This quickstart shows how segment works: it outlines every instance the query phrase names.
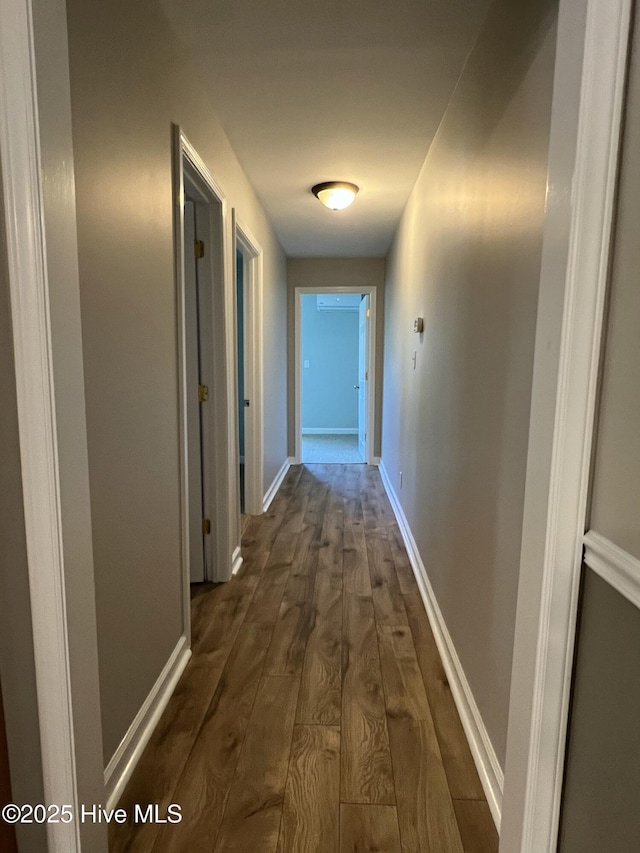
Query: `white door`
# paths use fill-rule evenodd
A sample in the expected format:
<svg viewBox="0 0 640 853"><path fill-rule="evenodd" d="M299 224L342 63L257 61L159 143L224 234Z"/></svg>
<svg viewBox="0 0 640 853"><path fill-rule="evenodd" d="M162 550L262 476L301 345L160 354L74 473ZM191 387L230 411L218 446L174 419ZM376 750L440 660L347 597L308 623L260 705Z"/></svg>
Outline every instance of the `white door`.
<svg viewBox="0 0 640 853"><path fill-rule="evenodd" d="M368 293L361 299L359 307L359 357L358 380L358 447L361 458L364 462L368 462L367 447L367 407L368 385L368 333L370 297Z"/></svg>
<svg viewBox="0 0 640 853"><path fill-rule="evenodd" d="M201 380L201 373L198 275L196 251L196 204L188 198L185 202L184 223L186 359L187 433L189 539L190 582L203 582L205 578L203 523L202 434L201 415L201 404L199 400L199 388Z"/></svg>

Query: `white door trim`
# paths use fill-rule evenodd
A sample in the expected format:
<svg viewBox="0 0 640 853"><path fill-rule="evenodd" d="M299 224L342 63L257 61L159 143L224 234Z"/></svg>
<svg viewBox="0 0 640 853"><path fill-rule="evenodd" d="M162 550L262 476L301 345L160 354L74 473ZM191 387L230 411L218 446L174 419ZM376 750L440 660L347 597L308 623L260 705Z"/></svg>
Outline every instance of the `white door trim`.
<svg viewBox="0 0 640 853"><path fill-rule="evenodd" d="M174 124L174 196L178 330L181 465L181 494L183 585L183 618L185 635L190 638L190 582L188 538L188 475L186 429L186 369L184 251L184 172L188 170L190 181L211 207L211 235L206 248L219 259L211 265L212 291L213 364L207 366L213 380L207 410L209 416L203 440L208 442L210 469L205 475L213 540L207 580L219 582L230 579L240 520L231 509L238 502L235 472L237 457L237 443L231 440L231 426L235 411L231 412L232 389L230 385L230 363L233 336L230 330L232 277L229 256L230 245L227 201L224 194L193 146L178 126ZM214 222L217 208L219 222Z"/></svg>
<svg viewBox="0 0 640 853"><path fill-rule="evenodd" d="M590 530L584 537L584 561L586 565L608 583L636 607L640 609L640 561L636 558L594 530Z"/></svg>
<svg viewBox="0 0 640 853"><path fill-rule="evenodd" d="M72 511L69 494L65 505L61 490L62 468L56 409L70 388L66 387L56 396L54 373L65 373L52 349L52 308L58 295L49 286L47 245L45 230L47 218L44 201L38 103L36 87L36 61L31 4L22 0L4 0L0 5L0 149L6 230L24 508L45 802L70 805L77 816L80 800L78 768L84 756L77 756L73 706L80 707L72 676L86 662L77 656L72 665L68 627L67 574L68 548L64 536L64 513ZM47 825L48 850L52 853L80 853L83 831L79 820ZM96 681L83 684L85 706L92 709L99 700ZM95 622L93 634L72 639L85 641L87 659L96 651ZM82 450L72 462L77 473L89 481ZM79 331L79 314L65 318L72 340ZM77 446L87 448L83 422L76 422ZM91 556L85 553L85 577L94 574ZM65 283L77 298L77 267L74 279ZM82 375L75 364L74 378L60 374L63 385ZM94 849L106 849L106 838L94 838ZM66 233L68 251L75 242L75 232ZM83 493L77 498L86 502L88 495ZM76 398L83 399L83 387ZM102 767L95 767L97 779Z"/></svg>
<svg viewBox="0 0 640 853"><path fill-rule="evenodd" d="M295 449L294 464L300 464L302 455L302 429L301 406L302 395L301 344L301 298L303 294L330 293L355 293L368 294L370 298L368 364L369 386L367 397L367 455L366 464L377 464L374 453L376 397L376 335L377 313L377 285L366 285L366 286L304 287L295 287L295 321L294 344L295 372Z"/></svg>
<svg viewBox="0 0 640 853"><path fill-rule="evenodd" d="M250 400L250 405L245 415L245 512L251 515L261 515L263 508L263 342L263 252L260 245L234 209L233 214L233 232L235 236L234 257L236 248L242 252L244 261L244 354L244 381L246 398ZM237 340L234 334L236 357L235 361L236 373L235 389L238 387Z"/></svg>
<svg viewBox="0 0 640 853"><path fill-rule="evenodd" d="M367 457L369 444L367 434L368 430L367 419L367 405L369 393L368 378L369 360L368 356L369 344L369 333L371 322L370 316L371 298L367 293L365 299L361 298L358 308L358 373L357 384L358 398L357 402L358 410L358 423L357 432L358 450L362 456ZM361 332L364 325L364 338Z"/></svg>
<svg viewBox="0 0 640 853"><path fill-rule="evenodd" d="M584 41L584 4L578 0L561 0L551 133L547 215L545 224L535 357L517 617L511 695L501 846L503 853L554 853L557 845L569 703L596 398L627 63L631 0L588 0Z"/></svg>

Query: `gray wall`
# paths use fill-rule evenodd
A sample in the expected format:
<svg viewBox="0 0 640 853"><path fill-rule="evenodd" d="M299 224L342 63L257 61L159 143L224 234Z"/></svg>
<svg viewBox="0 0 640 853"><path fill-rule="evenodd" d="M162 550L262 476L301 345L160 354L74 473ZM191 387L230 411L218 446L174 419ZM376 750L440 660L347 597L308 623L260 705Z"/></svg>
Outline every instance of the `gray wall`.
<svg viewBox="0 0 640 853"><path fill-rule="evenodd" d="M504 765L523 506L534 340L546 183L550 113L555 51L556 4L550 0L497 0L492 5L405 210L387 260L382 461L412 529L445 620L500 762ZM424 334L413 333L413 319L424 317Z"/></svg>
<svg viewBox="0 0 640 853"><path fill-rule="evenodd" d="M385 258L289 258L287 262L288 297L288 437L289 455L293 456L295 452L295 287L311 287L318 291L343 286L363 287L370 286L377 286L377 316L376 329L377 341L376 364L376 402L374 440L374 454L379 456L381 444L382 400L382 383L384 316Z"/></svg>
<svg viewBox="0 0 640 853"><path fill-rule="evenodd" d="M569 738L560 835L559 853L636 853L640 845L640 810L637 805L640 788L640 728L638 724L640 707L640 621L638 610L612 587L589 569L585 570L573 693L572 714Z"/></svg>
<svg viewBox="0 0 640 853"><path fill-rule="evenodd" d="M358 428L358 396L354 387L358 382L359 352L359 313L357 309L353 311L318 311L316 294L302 295L301 337L302 351L302 429L340 428L353 429ZM305 360L309 362L308 368L304 364Z"/></svg>
<svg viewBox="0 0 640 853"><path fill-rule="evenodd" d="M637 154L640 143L640 62L638 58L640 35L637 22L628 89L614 248L608 323L603 370L594 473L590 527L640 560L640 287L638 281L640 266L640 241L638 237L638 212L640 201L640 159Z"/></svg>
<svg viewBox="0 0 640 853"><path fill-rule="evenodd" d="M609 585L588 570L585 574L582 612L580 618L562 814L560 853L600 853L604 850L635 853L640 845L640 811L637 804L640 787L640 612ZM640 163L637 153L640 142L640 62L638 56L640 11L637 7L624 129L618 203L611 272L610 295L597 430L589 527L640 560L640 311L638 215L640 200Z"/></svg>
<svg viewBox="0 0 640 853"><path fill-rule="evenodd" d="M182 48L155 0L69 0L68 9L80 276L102 712L105 762L110 759L174 648L181 631L180 516L176 294L174 276L171 122L178 123L197 149L228 199L264 249L264 346L265 484L270 484L286 458L286 272L284 255Z"/></svg>

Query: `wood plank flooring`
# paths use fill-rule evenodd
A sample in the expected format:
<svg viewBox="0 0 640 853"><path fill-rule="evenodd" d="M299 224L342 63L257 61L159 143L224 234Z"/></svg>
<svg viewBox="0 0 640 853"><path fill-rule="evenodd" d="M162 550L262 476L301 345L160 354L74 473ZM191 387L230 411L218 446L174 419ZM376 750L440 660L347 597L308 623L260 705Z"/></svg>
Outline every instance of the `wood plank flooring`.
<svg viewBox="0 0 640 853"><path fill-rule="evenodd" d="M184 820L178 824L110 824L110 853L371 853L497 853L498 839L393 513L376 469L363 465L322 465L292 466L267 514L243 520L243 569L229 584L195 586L192 600L193 656L119 803L132 815L134 804L158 803L161 815L170 803L180 804Z"/></svg>

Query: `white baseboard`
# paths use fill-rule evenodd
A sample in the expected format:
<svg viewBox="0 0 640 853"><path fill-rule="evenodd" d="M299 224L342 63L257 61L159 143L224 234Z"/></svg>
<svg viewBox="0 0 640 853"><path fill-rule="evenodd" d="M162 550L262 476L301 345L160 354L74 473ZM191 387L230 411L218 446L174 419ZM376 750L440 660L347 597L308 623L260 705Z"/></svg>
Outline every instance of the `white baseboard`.
<svg viewBox="0 0 640 853"><path fill-rule="evenodd" d="M243 563L243 559L240 544L234 550L232 557L232 571L231 573L233 577L238 573Z"/></svg>
<svg viewBox="0 0 640 853"><path fill-rule="evenodd" d="M380 467L381 461L380 457L374 456L372 459L371 464L374 466Z"/></svg>
<svg viewBox="0 0 640 853"><path fill-rule="evenodd" d="M164 710L191 655L187 637L182 635L157 680L104 772L105 795L107 811L115 808L133 771L141 756Z"/></svg>
<svg viewBox="0 0 640 853"><path fill-rule="evenodd" d="M357 427L353 428L330 428L302 428L302 435L357 435L359 431Z"/></svg>
<svg viewBox="0 0 640 853"><path fill-rule="evenodd" d="M267 511L288 471L291 466L292 462L291 458L287 458L265 495L263 501L263 512Z"/></svg>
<svg viewBox="0 0 640 853"><path fill-rule="evenodd" d="M456 705L496 827L500 830L504 775L472 692L465 675L449 632L438 604L423 561L405 515L389 479L383 461L379 466L381 477L396 517L420 591Z"/></svg>

